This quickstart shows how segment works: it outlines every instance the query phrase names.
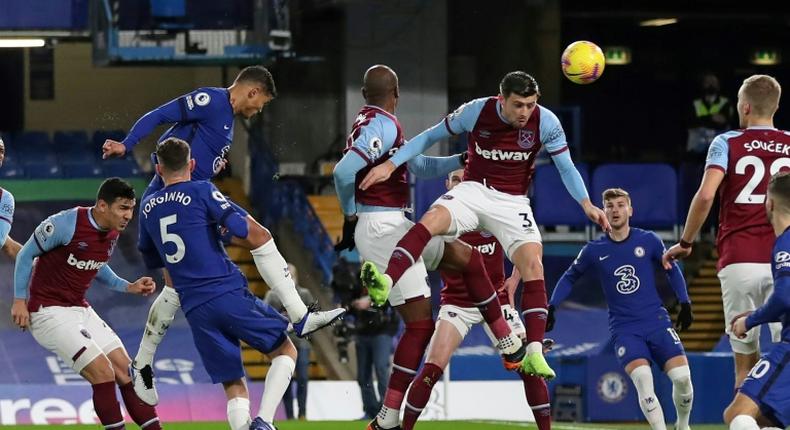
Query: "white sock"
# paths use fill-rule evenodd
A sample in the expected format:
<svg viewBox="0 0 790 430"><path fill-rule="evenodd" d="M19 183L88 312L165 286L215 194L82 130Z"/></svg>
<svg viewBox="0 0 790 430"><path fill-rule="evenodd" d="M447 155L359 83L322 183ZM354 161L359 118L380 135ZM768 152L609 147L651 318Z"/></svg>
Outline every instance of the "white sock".
<svg viewBox="0 0 790 430"><path fill-rule="evenodd" d="M152 364L153 357L157 349L175 316L176 311L180 308L180 301L176 290L171 287L165 286L162 290L153 303L149 311L146 325L135 360L135 364L138 369Z"/></svg>
<svg viewBox="0 0 790 430"><path fill-rule="evenodd" d="M526 353L529 354L537 353L542 354L543 352L543 347L542 342L533 341L533 342L528 343L526 347Z"/></svg>
<svg viewBox="0 0 790 430"><path fill-rule="evenodd" d="M266 376L263 395L258 416L262 418L265 422L272 423L276 409L283 397L286 390L290 385L291 379L294 372L296 363L290 356L284 355L279 355L273 359Z"/></svg>
<svg viewBox="0 0 790 430"><path fill-rule="evenodd" d="M690 373L689 365L684 365L668 370L667 375L673 383L672 395L677 414L676 430L688 430L689 426L689 417L691 412L693 401L693 388Z"/></svg>
<svg viewBox="0 0 790 430"><path fill-rule="evenodd" d="M731 422L729 426L729 430L759 430L760 428L754 418L750 416L746 415L737 415Z"/></svg>
<svg viewBox="0 0 790 430"><path fill-rule="evenodd" d="M387 429L396 427L399 423L400 410L391 408L383 405L377 415L376 419L378 423L382 428Z"/></svg>
<svg viewBox="0 0 790 430"><path fill-rule="evenodd" d="M250 413L250 402L248 398L238 397L228 400L227 407L227 414L228 420L231 430L247 430L249 427L251 422Z"/></svg>
<svg viewBox="0 0 790 430"><path fill-rule="evenodd" d="M293 280L288 270L286 261L279 252L272 238L263 245L250 251L253 257L254 262L260 274L269 287L277 294L285 308L291 322L295 323L301 320L307 314L307 307L302 301L297 291Z"/></svg>
<svg viewBox="0 0 790 430"><path fill-rule="evenodd" d="M653 430L666 430L666 424L664 420L663 410L654 392L653 378L650 366L644 365L636 367L631 373L630 376L636 388L640 407L648 422Z"/></svg>

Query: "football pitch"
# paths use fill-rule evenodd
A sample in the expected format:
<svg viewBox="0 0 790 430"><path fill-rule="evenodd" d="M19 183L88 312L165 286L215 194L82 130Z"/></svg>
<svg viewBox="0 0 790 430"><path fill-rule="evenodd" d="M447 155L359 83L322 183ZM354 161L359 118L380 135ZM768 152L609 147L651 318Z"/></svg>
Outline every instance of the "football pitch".
<svg viewBox="0 0 790 430"><path fill-rule="evenodd" d="M490 421L424 421L417 424L416 428L423 430L496 430L537 429L533 423L517 423ZM367 423L363 421L317 421L311 422L289 421L277 422L278 430L364 430ZM552 430L585 430L589 429L608 430L643 430L650 427L645 423L620 424L598 423L552 423ZM214 423L165 423L162 427L166 430L225 430L229 427L224 421ZM39 430L45 428L61 427L75 430L90 429L94 430L101 427L97 425L68 425L56 426L50 425L48 426L3 426L3 430ZM727 428L723 425L692 425L693 430L723 430ZM132 429L137 428L134 424L127 424L127 428Z"/></svg>

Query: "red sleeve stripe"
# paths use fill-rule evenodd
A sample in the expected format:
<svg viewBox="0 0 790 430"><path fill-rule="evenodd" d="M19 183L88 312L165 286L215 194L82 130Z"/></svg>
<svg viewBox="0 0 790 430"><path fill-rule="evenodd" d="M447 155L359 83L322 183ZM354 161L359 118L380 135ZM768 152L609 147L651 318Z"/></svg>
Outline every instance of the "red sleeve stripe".
<svg viewBox="0 0 790 430"><path fill-rule="evenodd" d="M367 164L371 164L371 161L367 155L362 151L356 147L351 147L351 149L350 150L359 155Z"/></svg>
<svg viewBox="0 0 790 430"><path fill-rule="evenodd" d="M722 167L718 165L710 164L712 165L707 166L706 169L716 169L721 171L722 173L726 173L726 170Z"/></svg>
<svg viewBox="0 0 790 430"><path fill-rule="evenodd" d="M451 128L449 124L448 117L445 117L444 120L444 124L448 132L452 135L456 135L459 133L455 133Z"/></svg>
<svg viewBox="0 0 790 430"><path fill-rule="evenodd" d="M568 150L569 149L568 146L564 146L564 147L558 150L553 152L549 152L550 157L551 156L555 156L560 154Z"/></svg>

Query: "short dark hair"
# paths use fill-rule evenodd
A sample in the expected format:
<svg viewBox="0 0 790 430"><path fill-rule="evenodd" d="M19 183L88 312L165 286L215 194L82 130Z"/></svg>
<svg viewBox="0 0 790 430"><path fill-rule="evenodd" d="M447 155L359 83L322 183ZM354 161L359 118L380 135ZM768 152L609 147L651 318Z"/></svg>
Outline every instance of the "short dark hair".
<svg viewBox="0 0 790 430"><path fill-rule="evenodd" d="M236 78L234 82L252 82L261 85L266 92L273 98L277 98L277 92L272 74L263 66L255 65L257 66L249 66L242 69Z"/></svg>
<svg viewBox="0 0 790 430"><path fill-rule="evenodd" d="M505 75L499 85L500 94L506 98L512 94L516 94L522 97L528 97L537 94L539 97L540 93L537 81L530 75L522 71L513 71Z"/></svg>
<svg viewBox="0 0 790 430"><path fill-rule="evenodd" d="M172 172L178 171L182 169L188 164L190 157L190 147L188 143L180 138L170 137L160 143L157 147L156 154L158 163L166 170Z"/></svg>
<svg viewBox="0 0 790 430"><path fill-rule="evenodd" d="M101 200L105 202L109 205L111 205L118 199L124 199L135 200L135 191L131 184L118 177L112 177L103 181L99 188L97 195L97 201Z"/></svg>
<svg viewBox="0 0 790 430"><path fill-rule="evenodd" d="M790 212L790 171L780 171L773 175L770 179L768 186L768 191L774 200L781 205L781 209L785 212Z"/></svg>

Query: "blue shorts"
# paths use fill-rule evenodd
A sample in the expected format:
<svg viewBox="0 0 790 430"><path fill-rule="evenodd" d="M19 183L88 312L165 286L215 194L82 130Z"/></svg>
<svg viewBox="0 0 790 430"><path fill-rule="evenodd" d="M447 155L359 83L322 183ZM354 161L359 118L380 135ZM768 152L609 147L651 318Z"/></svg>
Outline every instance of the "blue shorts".
<svg viewBox="0 0 790 430"><path fill-rule="evenodd" d="M192 331L194 342L205 368L213 383L229 382L245 376L241 355L240 339L262 353L268 353L280 347L287 338L288 320L246 289L240 288L217 297L189 311L186 316Z"/></svg>
<svg viewBox="0 0 790 430"><path fill-rule="evenodd" d="M164 188L164 183L161 177L155 174L142 196L139 200L141 201L150 194L151 194ZM229 198L225 196L227 200L231 205L245 220L249 215L247 211ZM226 231L224 232L220 231L219 234L223 244L228 245L231 243L232 235Z"/></svg>
<svg viewBox="0 0 790 430"><path fill-rule="evenodd" d="M615 333L613 337L615 353L620 363L623 367L635 359L643 359L652 360L663 370L665 363L671 358L676 356L685 354L683 346L680 339L674 329L668 326L649 331L645 334L621 334Z"/></svg>
<svg viewBox="0 0 790 430"><path fill-rule="evenodd" d="M790 358L790 343L783 341L774 345L770 352L753 367L741 387L740 392L753 400L760 408L761 414L770 419L779 427L784 428L790 425L790 371L786 368Z"/></svg>

